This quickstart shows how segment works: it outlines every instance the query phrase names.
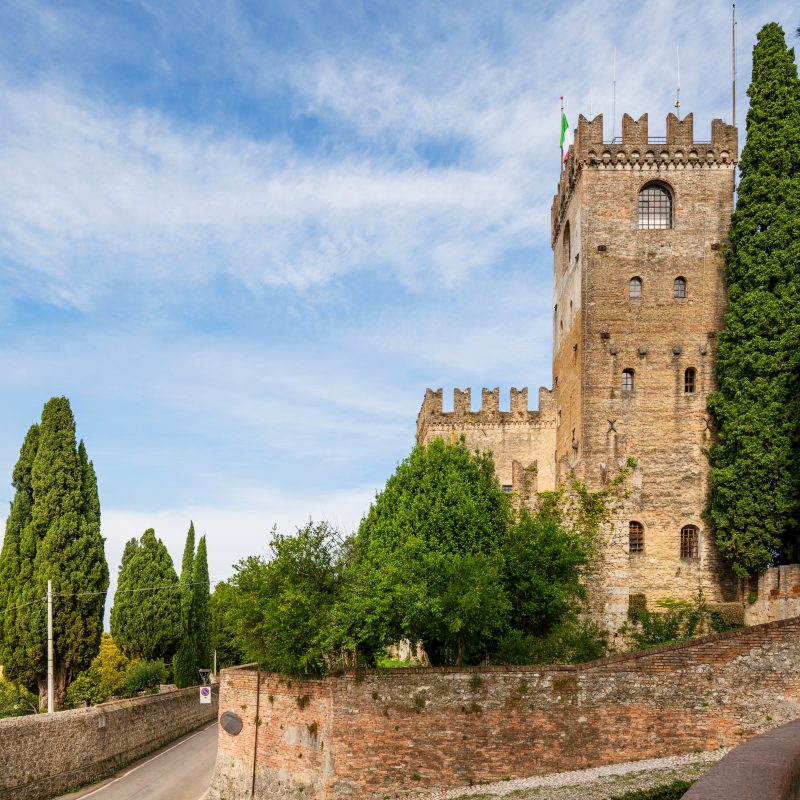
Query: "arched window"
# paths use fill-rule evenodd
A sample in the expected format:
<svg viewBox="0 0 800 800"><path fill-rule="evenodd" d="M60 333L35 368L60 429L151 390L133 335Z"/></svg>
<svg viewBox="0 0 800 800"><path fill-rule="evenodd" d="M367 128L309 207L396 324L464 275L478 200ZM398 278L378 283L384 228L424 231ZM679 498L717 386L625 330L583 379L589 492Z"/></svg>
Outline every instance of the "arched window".
<svg viewBox="0 0 800 800"><path fill-rule="evenodd" d="M674 299L685 299L687 295L687 283L685 278L681 276L677 276L674 281Z"/></svg>
<svg viewBox="0 0 800 800"><path fill-rule="evenodd" d="M563 234L563 253L566 267L569 265L571 254L571 244L570 225L568 221L565 224Z"/></svg>
<svg viewBox="0 0 800 800"><path fill-rule="evenodd" d="M623 391L632 392L634 389L634 379L635 373L633 369L628 368L622 371L622 378L621 387Z"/></svg>
<svg viewBox="0 0 800 800"><path fill-rule="evenodd" d="M629 299L642 299L642 281L641 277L635 276L629 280Z"/></svg>
<svg viewBox="0 0 800 800"><path fill-rule="evenodd" d="M694 367L690 367L685 370L684 377L684 392L687 394L696 393L696 371Z"/></svg>
<svg viewBox="0 0 800 800"><path fill-rule="evenodd" d="M637 521L631 521L629 524L629 553L633 554L644 553L644 529L642 524Z"/></svg>
<svg viewBox="0 0 800 800"><path fill-rule="evenodd" d="M698 558L699 550L699 532L697 527L693 525L688 525L681 528L680 549L680 557L683 559L693 559Z"/></svg>
<svg viewBox="0 0 800 800"><path fill-rule="evenodd" d="M640 229L669 229L673 227L672 208L672 195L665 185L658 183L650 183L640 190L638 198L638 225Z"/></svg>

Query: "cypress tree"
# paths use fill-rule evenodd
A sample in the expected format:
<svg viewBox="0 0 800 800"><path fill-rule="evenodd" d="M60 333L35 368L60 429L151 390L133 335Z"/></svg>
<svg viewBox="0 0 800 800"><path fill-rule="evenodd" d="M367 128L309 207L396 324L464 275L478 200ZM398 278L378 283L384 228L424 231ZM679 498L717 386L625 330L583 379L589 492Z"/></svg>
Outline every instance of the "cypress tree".
<svg viewBox="0 0 800 800"><path fill-rule="evenodd" d="M53 398L45 404L40 425L30 428L12 478L17 491L8 520L0 565L0 596L10 606L21 606L4 617L1 652L6 675L32 688L38 686L41 701L46 697L46 620L43 602L48 578L53 582L55 704L62 705L66 686L77 673L88 666L99 649L108 574L100 528L100 508L94 471L83 446L76 446L75 423L67 398Z"/></svg>
<svg viewBox="0 0 800 800"><path fill-rule="evenodd" d="M174 681L179 688L196 685L198 681L196 641L195 632L192 622L193 578L195 558L195 529L191 521L183 554L180 584L182 640L173 660Z"/></svg>
<svg viewBox="0 0 800 800"><path fill-rule="evenodd" d="M192 617L195 635L197 666L206 669L211 667L211 647L210 602L210 586L207 556L207 549L205 536L200 538L194 562L193 579Z"/></svg>
<svg viewBox="0 0 800 800"><path fill-rule="evenodd" d="M125 655L150 661L158 659L169 661L175 652L181 636L180 594L178 590L178 579L171 559L163 543L156 537L153 529L147 529L138 543L134 538L126 544L120 568L118 584L111 613L111 631L113 640Z"/></svg>
<svg viewBox="0 0 800 800"><path fill-rule="evenodd" d="M783 30L773 22L761 29L754 50L746 142L740 163L741 176L726 256L726 277L729 301L724 330L720 333L716 367L719 390L708 399L716 423L719 437L711 449L709 517L719 549L740 576L762 571L777 561L797 561L800 556L800 369L798 349L800 345L800 85L793 51L786 46Z"/></svg>

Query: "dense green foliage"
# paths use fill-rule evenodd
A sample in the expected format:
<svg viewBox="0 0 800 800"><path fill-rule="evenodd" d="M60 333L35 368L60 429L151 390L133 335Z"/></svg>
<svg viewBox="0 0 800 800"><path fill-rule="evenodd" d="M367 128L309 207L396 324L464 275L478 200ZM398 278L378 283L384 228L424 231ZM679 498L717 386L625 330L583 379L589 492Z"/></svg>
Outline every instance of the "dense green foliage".
<svg viewBox="0 0 800 800"><path fill-rule="evenodd" d="M183 630L181 622L181 595L172 561L163 543L155 535L153 529L147 529L139 542L133 538L126 544L121 563L117 588L111 613L111 634L116 644L126 656L150 661L171 659L180 642Z"/></svg>
<svg viewBox="0 0 800 800"><path fill-rule="evenodd" d="M268 561L254 556L239 563L231 585L236 591L236 601L229 614L234 617L240 645L246 660L260 661L271 670L290 673L310 673L323 671L326 665L324 636L330 635L331 616L340 583L335 534L326 523L315 525L310 522L293 536L274 534L270 544L272 558Z"/></svg>
<svg viewBox="0 0 800 800"><path fill-rule="evenodd" d="M218 582L210 598L211 642L212 653L217 652L217 669L245 663L246 659L239 640L237 621L237 603L238 593L236 587L226 582Z"/></svg>
<svg viewBox="0 0 800 800"><path fill-rule="evenodd" d="M211 655L210 628L211 623L209 606L210 590L206 540L204 535L199 542L193 565L193 584L191 622L195 640L196 668L210 669L212 665ZM195 683L200 679L196 672Z"/></svg>
<svg viewBox="0 0 800 800"><path fill-rule="evenodd" d="M134 696L143 692L156 692L165 678L166 670L163 660L141 661L132 666L126 676L125 690L126 696Z"/></svg>
<svg viewBox="0 0 800 800"><path fill-rule="evenodd" d="M36 713L39 709L39 697L17 683L9 682L0 677L0 718L22 716Z"/></svg>
<svg viewBox="0 0 800 800"><path fill-rule="evenodd" d="M600 494L589 493L581 486L550 495L536 511L516 512L498 484L490 455L470 452L462 442L450 445L438 440L415 449L387 482L355 535L344 541L326 523L306 525L293 536L274 535L270 560L254 557L241 561L232 580L213 601L215 639L225 630L244 660L259 661L271 670L292 673L312 673L384 663L386 647L402 640L421 643L431 663L474 664L487 660L521 664L539 660L587 660L605 655L607 645L601 631L578 617L584 593L581 578L593 557L598 531L608 514L606 501L618 484Z"/></svg>
<svg viewBox="0 0 800 800"><path fill-rule="evenodd" d="M720 332L716 366L719 390L708 399L718 430L718 437L710 452L711 470L709 517L720 552L730 561L739 576L761 571L780 560L785 563L800 561L800 84L792 50L787 49L782 28L773 23L761 29L754 51L746 143L741 156L737 204L730 229L730 248L726 253L726 275L729 303L724 329Z"/></svg>
<svg viewBox="0 0 800 800"><path fill-rule="evenodd" d="M7 677L29 688L39 690L40 697L46 697L46 617L44 603L48 578L52 580L54 595L55 694L57 706L63 702L66 685L89 664L99 648L108 575L100 526L100 507L94 470L83 443L76 443L75 423L67 398L51 398L44 407L40 424L32 426L25 438L11 479L16 492L7 522L0 562L0 606L10 609L3 614L0 642L0 659Z"/></svg>
<svg viewBox="0 0 800 800"><path fill-rule="evenodd" d="M193 588L193 580L195 553L195 531L193 522L190 522L183 553L179 592L180 598L182 635L180 643L173 659L173 671L174 681L178 689L198 684L197 644L192 622Z"/></svg>
<svg viewBox="0 0 800 800"><path fill-rule="evenodd" d="M66 697L66 707L73 708L83 704L92 705L116 697L126 695L126 676L130 669L138 662L128 659L117 647L109 633L103 633L99 654L94 658L90 667L79 674L67 688Z"/></svg>

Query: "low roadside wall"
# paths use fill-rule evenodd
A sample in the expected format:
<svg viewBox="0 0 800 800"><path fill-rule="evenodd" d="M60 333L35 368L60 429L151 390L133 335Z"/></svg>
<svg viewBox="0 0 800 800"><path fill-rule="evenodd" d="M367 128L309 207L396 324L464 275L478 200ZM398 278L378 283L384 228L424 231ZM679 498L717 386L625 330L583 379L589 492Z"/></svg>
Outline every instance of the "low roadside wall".
<svg viewBox="0 0 800 800"><path fill-rule="evenodd" d="M744 611L745 624L752 625L800 616L800 564L792 564L767 569L758 579L755 589L756 598L754 602L745 604Z"/></svg>
<svg viewBox="0 0 800 800"><path fill-rule="evenodd" d="M0 800L44 800L85 784L99 780L202 725L216 719L218 707L218 686L212 688L212 705L200 705L198 687L155 695L111 702L88 708L0 720Z"/></svg>
<svg viewBox="0 0 800 800"><path fill-rule="evenodd" d="M683 800L729 800L733 798L756 798L760 800L800 800L800 721L795 721L758 736L731 751L696 782L684 796Z"/></svg>
<svg viewBox="0 0 800 800"><path fill-rule="evenodd" d="M309 798L313 800L377 800L501 780L727 747L800 716L800 619L796 618L708 636L687 643L616 656L580 666L536 666L457 670L437 668L392 670L311 680L298 680L241 668L222 672L220 712L233 711L242 721L241 732L234 736L220 728L218 756L210 797L214 800L250 798L255 773L255 798Z"/></svg>

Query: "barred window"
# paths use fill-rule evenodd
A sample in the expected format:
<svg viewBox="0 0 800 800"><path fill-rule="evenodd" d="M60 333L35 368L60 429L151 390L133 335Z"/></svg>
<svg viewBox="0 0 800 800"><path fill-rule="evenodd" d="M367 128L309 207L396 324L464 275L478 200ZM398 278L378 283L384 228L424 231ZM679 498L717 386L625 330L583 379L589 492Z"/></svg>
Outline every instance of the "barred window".
<svg viewBox="0 0 800 800"><path fill-rule="evenodd" d="M696 389L696 369L691 367L685 370L684 379L684 391L686 394L695 393Z"/></svg>
<svg viewBox="0 0 800 800"><path fill-rule="evenodd" d="M629 299L642 299L642 281L641 277L636 276L629 279Z"/></svg>
<svg viewBox="0 0 800 800"><path fill-rule="evenodd" d="M634 379L635 373L633 369L625 369L622 373L622 380L621 387L623 391L633 392L634 388Z"/></svg>
<svg viewBox="0 0 800 800"><path fill-rule="evenodd" d="M681 529L680 548L680 557L684 559L691 559L698 558L698 547L699 533L697 527L689 524Z"/></svg>
<svg viewBox="0 0 800 800"><path fill-rule="evenodd" d="M513 490L513 486L508 484L503 484L501 488L503 493L511 493Z"/></svg>
<svg viewBox="0 0 800 800"><path fill-rule="evenodd" d="M647 184L639 193L638 200L638 224L640 229L669 229L673 227L672 210L672 198L670 192L664 185L657 183Z"/></svg>
<svg viewBox="0 0 800 800"><path fill-rule="evenodd" d="M629 524L629 553L633 554L644 553L644 529L642 524L637 521L631 521Z"/></svg>
<svg viewBox="0 0 800 800"><path fill-rule="evenodd" d="M687 295L687 283L685 278L681 276L677 276L674 281L674 299L685 299Z"/></svg>

